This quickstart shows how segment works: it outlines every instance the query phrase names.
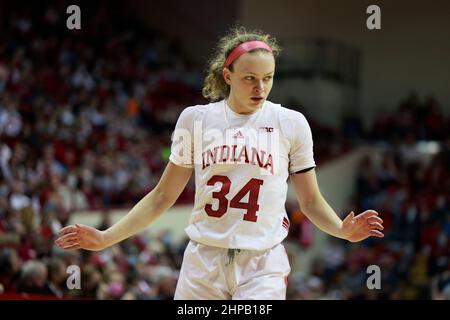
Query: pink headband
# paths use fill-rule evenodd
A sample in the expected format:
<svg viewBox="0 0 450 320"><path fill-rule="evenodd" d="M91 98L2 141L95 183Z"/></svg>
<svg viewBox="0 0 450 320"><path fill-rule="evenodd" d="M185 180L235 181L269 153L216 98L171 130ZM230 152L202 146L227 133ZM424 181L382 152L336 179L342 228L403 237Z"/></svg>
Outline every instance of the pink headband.
<svg viewBox="0 0 450 320"><path fill-rule="evenodd" d="M245 53L251 51L255 49L264 49L272 53L272 49L269 45L262 41L249 41L243 43L238 46L231 52L226 60L225 65L223 66L227 67L235 60Z"/></svg>

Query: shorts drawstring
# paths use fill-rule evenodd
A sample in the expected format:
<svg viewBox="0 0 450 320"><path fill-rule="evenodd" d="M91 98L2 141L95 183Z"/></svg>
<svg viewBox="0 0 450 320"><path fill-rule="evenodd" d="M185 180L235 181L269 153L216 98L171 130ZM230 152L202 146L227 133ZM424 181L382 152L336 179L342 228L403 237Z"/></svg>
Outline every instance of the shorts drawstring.
<svg viewBox="0 0 450 320"><path fill-rule="evenodd" d="M234 260L236 253L239 254L241 250L242 249L228 249L228 263L225 265L230 265Z"/></svg>

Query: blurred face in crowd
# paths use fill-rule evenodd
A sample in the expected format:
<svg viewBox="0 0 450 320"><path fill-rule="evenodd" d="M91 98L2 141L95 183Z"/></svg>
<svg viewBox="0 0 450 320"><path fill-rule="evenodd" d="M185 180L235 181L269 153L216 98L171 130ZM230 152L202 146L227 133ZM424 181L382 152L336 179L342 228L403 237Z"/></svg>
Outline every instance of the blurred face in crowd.
<svg viewBox="0 0 450 320"><path fill-rule="evenodd" d="M273 83L273 78L275 70L275 60L273 54L266 51L257 51L255 52L245 53L235 60L231 66L232 72L229 68L224 68L223 75L226 82L230 87L230 93L226 103L236 112L243 114L249 114L261 108L264 102L267 98L271 90Z"/></svg>
<svg viewBox="0 0 450 320"><path fill-rule="evenodd" d="M59 285L63 285L66 281L67 274L66 273L66 268L64 264L65 263L59 262L53 266L49 275L50 279L54 284Z"/></svg>
<svg viewBox="0 0 450 320"><path fill-rule="evenodd" d="M37 265L35 270L31 279L31 284L35 287L39 288L43 288L45 285L47 281L47 277L48 275L46 266L42 264L38 264L40 265Z"/></svg>

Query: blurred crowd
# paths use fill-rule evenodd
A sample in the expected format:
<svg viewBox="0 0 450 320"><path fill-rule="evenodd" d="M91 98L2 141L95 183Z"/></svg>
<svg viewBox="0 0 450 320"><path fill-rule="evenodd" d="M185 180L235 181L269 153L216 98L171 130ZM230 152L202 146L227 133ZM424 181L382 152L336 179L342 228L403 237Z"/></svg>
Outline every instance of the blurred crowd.
<svg viewBox="0 0 450 320"><path fill-rule="evenodd" d="M183 242L174 242L170 232L163 232L154 236L135 236L105 250L98 252L76 250L72 251L65 251L54 246L52 237L35 234L31 237L24 237L30 243L23 243L13 246L0 246L0 299L87 299L110 300L164 300L173 298L184 251L187 243ZM101 230L109 225L107 219L98 226ZM68 266L76 266L81 272L73 271Z"/></svg>
<svg viewBox="0 0 450 320"><path fill-rule="evenodd" d="M381 112L377 115L372 129L368 136L372 139L389 141L394 144L401 142L406 142L411 143L420 140L444 141L450 139L450 116L446 117L437 99L430 94L422 101L419 95L416 91L412 91L400 104L396 112Z"/></svg>
<svg viewBox="0 0 450 320"><path fill-rule="evenodd" d="M84 17L86 28L81 31L70 31L64 27L65 19L63 8L45 7L36 12L31 8L19 10L4 21L0 46L0 132L1 136L0 159L2 166L2 186L21 197L23 207L26 196L32 202L34 210L45 210L49 207L66 210L116 206L133 203L154 186L165 164L167 148L170 144L170 135L178 115L188 102L192 104L200 98L201 78L190 67L177 43L156 33L137 28L120 28L120 20L109 20L108 6L99 2L96 15ZM191 184L187 191L193 192ZM115 35L106 37L105 33Z"/></svg>
<svg viewBox="0 0 450 320"><path fill-rule="evenodd" d="M83 268L83 297L105 299L111 297L165 298L171 296L174 274L180 258L166 247L167 243L161 243L162 253L145 250L147 243L137 237L122 245L98 254L58 252L53 243L56 232L67 223L73 210L131 206L155 186L167 161L171 134L179 113L188 105L203 103L200 92L202 83L201 75L183 52L176 41L153 30L142 28L135 21L133 25L118 13L114 4L104 1L83 4L83 29L78 31L69 31L65 26L67 4L61 1L54 1L45 6L35 2L24 6L11 1L1 2L0 74L0 292L25 292L62 297L66 277L66 266L76 264ZM179 202L193 201L194 185L190 183L179 199Z"/></svg>
<svg viewBox="0 0 450 320"><path fill-rule="evenodd" d="M361 160L355 184L355 196L347 211L361 212L368 209L376 208L384 221L385 237L381 240L370 238L361 243L352 244L332 237L319 256L314 261L311 274L306 275L300 272L291 275L289 299L443 299L450 300L450 140L446 141L438 153L422 157L411 157L401 149L393 147L384 153L379 162L368 156ZM366 281L373 271L367 272L367 268L373 264L380 268L380 290L369 290Z"/></svg>
<svg viewBox="0 0 450 320"><path fill-rule="evenodd" d="M65 26L65 1L53 1L45 6L33 2L25 7L11 1L2 1L0 5L0 178L0 293L39 297L101 299L172 299L186 243L175 243L169 231L151 238L138 235L102 252L62 251L52 245L57 231L68 222L72 211L100 208L129 207L155 186L168 159L171 134L178 116L186 106L207 102L201 98L202 75L177 42L155 30L144 28L120 15L120 8L105 1L96 1L89 10L83 11L83 29L70 32ZM434 280L440 294L449 294L441 273L448 266L449 204L449 186L442 181L450 181L448 146L427 165L409 162L407 144L403 155L393 152L386 154L381 167L377 169L368 157L361 164L354 206L359 210L374 207L385 213L386 241L352 246L332 241L323 256L315 262L312 276L292 275L289 298L359 298L368 293L355 289L361 276L360 268L373 261L383 261L383 277L389 277L392 288L384 293L390 298L429 297L429 281ZM413 97L400 106L399 114L383 114L367 137L389 141L393 138L405 142L418 139L448 139L448 126L433 98L422 106ZM341 131L322 126L308 117L314 134L316 159L319 163L351 149L351 143ZM75 264L82 269L81 290L68 290L66 268ZM178 202L192 202L195 186L191 180ZM106 215L99 227L102 231L110 225Z"/></svg>

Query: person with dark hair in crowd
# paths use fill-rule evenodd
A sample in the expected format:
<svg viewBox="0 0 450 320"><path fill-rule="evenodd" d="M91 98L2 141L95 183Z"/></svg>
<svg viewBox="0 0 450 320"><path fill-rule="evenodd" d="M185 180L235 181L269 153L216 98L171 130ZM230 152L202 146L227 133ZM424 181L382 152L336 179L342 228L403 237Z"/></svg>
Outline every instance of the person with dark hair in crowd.
<svg viewBox="0 0 450 320"><path fill-rule="evenodd" d="M2 287L3 292L17 292L17 282L19 278L20 274L20 267L21 263L17 253L14 249L6 248L0 250L0 283Z"/></svg>
<svg viewBox="0 0 450 320"><path fill-rule="evenodd" d="M47 264L48 272L48 280L46 286L50 294L51 295L60 298L64 297L64 285L66 284L66 280L68 275L66 272L66 265L62 259L55 257L53 257L48 260Z"/></svg>

